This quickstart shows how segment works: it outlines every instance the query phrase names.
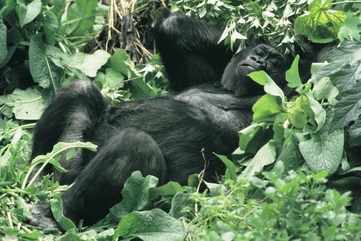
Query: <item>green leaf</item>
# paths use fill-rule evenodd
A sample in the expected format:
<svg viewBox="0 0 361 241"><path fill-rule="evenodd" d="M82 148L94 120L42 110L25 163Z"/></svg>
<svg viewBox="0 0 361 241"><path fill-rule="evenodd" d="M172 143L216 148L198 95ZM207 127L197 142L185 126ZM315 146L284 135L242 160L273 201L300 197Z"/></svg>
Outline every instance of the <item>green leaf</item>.
<svg viewBox="0 0 361 241"><path fill-rule="evenodd" d="M307 164L313 171L326 171L330 174L334 173L337 169L341 163L344 149L344 130L338 130L331 133L325 131L312 136L311 139L302 141L299 144L299 149Z"/></svg>
<svg viewBox="0 0 361 241"><path fill-rule="evenodd" d="M361 114L361 83L358 83L353 89L342 92L339 96L340 98L339 102L335 105L334 114L332 121L332 130L343 128L348 126L352 123L358 120Z"/></svg>
<svg viewBox="0 0 361 241"><path fill-rule="evenodd" d="M20 0L18 3L17 9L17 13L19 20L20 26L22 27L31 22L41 13L42 8L42 4L41 0L35 0L31 1L27 6L23 0Z"/></svg>
<svg viewBox="0 0 361 241"><path fill-rule="evenodd" d="M89 77L96 77L96 75L99 69L104 65L105 65L110 57L110 54L103 50L98 50L91 54L87 54L79 52L69 58L66 62L66 64L70 67L78 69L83 73Z"/></svg>
<svg viewBox="0 0 361 241"><path fill-rule="evenodd" d="M126 52L126 51L122 49L117 49L119 50L116 50L109 60L110 66L113 70L117 71L125 76L129 77L129 64L127 64L130 60L129 56Z"/></svg>
<svg viewBox="0 0 361 241"><path fill-rule="evenodd" d="M54 74L51 68L51 64L47 57L46 50L46 46L42 39L41 35L37 35L32 37L30 41L29 52L29 62L30 72L33 78L34 82L38 83L41 87L46 88L50 87L50 83L54 81Z"/></svg>
<svg viewBox="0 0 361 241"><path fill-rule="evenodd" d="M337 97L339 93L338 89L334 86L329 77L324 77L314 83L314 88L313 86L312 92L315 98L320 101L321 100L326 99L329 103L333 105L336 104L336 97Z"/></svg>
<svg viewBox="0 0 361 241"><path fill-rule="evenodd" d="M264 86L264 91L269 94L273 96L277 96L280 97L283 103L285 102L285 97L283 92L281 88L279 88L275 82L272 79L265 71L261 70L262 71L256 71L249 74L248 76L256 82L261 85Z"/></svg>
<svg viewBox="0 0 361 241"><path fill-rule="evenodd" d="M112 207L109 213L106 218L107 219L113 220L118 222L123 216L133 211L137 211L145 209L151 202L151 190L157 186L158 182L158 178L153 176L149 176L143 177L140 171L134 171L131 175L127 180L125 184L121 193L122 201L118 204Z"/></svg>
<svg viewBox="0 0 361 241"><path fill-rule="evenodd" d="M39 91L34 89L30 89L24 90L17 89L11 94L6 96L7 100L5 104L11 107L16 119L21 120L38 120L43 112L45 108L45 103Z"/></svg>
<svg viewBox="0 0 361 241"><path fill-rule="evenodd" d="M306 125L310 118L312 113L310 108L310 104L308 98L303 95L298 97L293 101L288 103L287 113L288 119L293 126L299 129L303 129Z"/></svg>
<svg viewBox="0 0 361 241"><path fill-rule="evenodd" d="M311 109L314 115L314 119L317 124L317 129L316 131L320 130L325 124L326 122L326 111L319 102L314 99L311 95L307 95L308 100L309 102L309 106Z"/></svg>
<svg viewBox="0 0 361 241"><path fill-rule="evenodd" d="M275 145L273 140L271 140L261 148L247 165L246 169L242 172L242 176L243 176L249 179L250 178L256 174L262 171L264 167L271 164L275 162L276 158L276 150Z"/></svg>
<svg viewBox="0 0 361 241"><path fill-rule="evenodd" d="M263 126L262 124L258 123L254 123L249 126L243 129L239 132L239 148L232 154L244 154L250 141L254 138L257 133Z"/></svg>
<svg viewBox="0 0 361 241"><path fill-rule="evenodd" d="M185 232L182 223L169 215L163 211L159 209L152 209L154 210L139 212L134 212L125 216L120 222L116 230L115 234L113 238L130 238L128 239L138 238L144 241L179 241L183 240L185 236Z"/></svg>
<svg viewBox="0 0 361 241"><path fill-rule="evenodd" d="M64 216L63 211L63 205L62 200L60 196L57 196L50 200L50 204L52 213L54 218L61 227L63 230L67 231L72 230L76 230L76 226L71 220Z"/></svg>
<svg viewBox="0 0 361 241"><path fill-rule="evenodd" d="M295 170L301 166L304 162L298 147L298 141L296 137L292 134L288 135L283 143L280 153L277 159L277 162L280 161L282 162L286 171L291 170Z"/></svg>
<svg viewBox="0 0 361 241"><path fill-rule="evenodd" d="M1 5L0 6L0 18L5 17L11 13L16 7L16 0L5 0L4 2L3 0L3 5ZM1 8L1 6L3 6L3 8Z"/></svg>
<svg viewBox="0 0 361 241"><path fill-rule="evenodd" d="M256 122L260 122L266 119L273 118L276 114L281 112L282 108L280 103L279 98L276 97L271 95L264 95L254 104L252 108L253 114L253 120Z"/></svg>
<svg viewBox="0 0 361 241"><path fill-rule="evenodd" d="M294 26L296 34L301 34L306 36L311 41L317 43L328 43L334 41L341 26L345 20L346 16L344 12L331 9L333 5L331 0L313 0L309 7L309 12L303 15L296 18Z"/></svg>
<svg viewBox="0 0 361 241"><path fill-rule="evenodd" d="M101 87L102 91L105 89L108 90L115 91L119 89L120 88L124 87L124 76L120 73L116 71L111 68L107 68L105 71L105 74L101 73L97 74L96 81Z"/></svg>
<svg viewBox="0 0 361 241"><path fill-rule="evenodd" d="M349 12L347 13L347 17L344 23L340 28L339 32L338 33L338 39L341 41L349 40L354 41L360 41L361 39L361 31L360 24L361 20L360 16L356 16Z"/></svg>
<svg viewBox="0 0 361 241"><path fill-rule="evenodd" d="M229 160L229 158L228 157L223 155L215 154L225 165L226 166L225 179L228 180L236 180L237 176L237 167L234 163L233 161Z"/></svg>
<svg viewBox="0 0 361 241"><path fill-rule="evenodd" d="M357 146L361 146L361 118L359 118L347 129L348 135L348 145L352 146L350 147Z"/></svg>
<svg viewBox="0 0 361 241"><path fill-rule="evenodd" d="M44 27L43 25L44 30L44 34L48 43L52 45L54 45L56 41L56 34L58 31L59 27L60 27L58 18L57 18L56 14L51 11L48 11L44 17Z"/></svg>
<svg viewBox="0 0 361 241"><path fill-rule="evenodd" d="M191 205L192 203L191 194L187 193L179 192L175 194L176 195L172 198L171 207L169 213L172 217L177 218L183 217L187 215L186 207Z"/></svg>
<svg viewBox="0 0 361 241"><path fill-rule="evenodd" d="M293 88L297 88L301 86L302 85L302 81L299 74L299 60L300 58L298 54L293 61L291 67L286 73L286 79L288 83L288 87Z"/></svg>
<svg viewBox="0 0 361 241"><path fill-rule="evenodd" d="M7 41L7 28L6 26L3 22L1 18L0 19L0 67L7 58L8 54Z"/></svg>
<svg viewBox="0 0 361 241"><path fill-rule="evenodd" d="M96 9L97 4L98 0L76 0L74 4L71 5L67 12L66 21L62 23L63 31L65 31L67 35L78 36L83 36L91 32L92 32L95 21Z"/></svg>
<svg viewBox="0 0 361 241"><path fill-rule="evenodd" d="M152 195L156 197L163 196L172 196L179 192L182 192L183 190L183 188L179 183L171 181L159 187L155 188L153 188L152 193Z"/></svg>

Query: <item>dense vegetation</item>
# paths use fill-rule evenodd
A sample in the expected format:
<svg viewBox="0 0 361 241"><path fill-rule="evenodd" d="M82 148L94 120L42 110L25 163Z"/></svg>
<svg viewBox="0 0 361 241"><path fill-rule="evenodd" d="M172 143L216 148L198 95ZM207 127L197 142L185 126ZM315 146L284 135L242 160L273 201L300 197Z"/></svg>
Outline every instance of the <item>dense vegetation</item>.
<svg viewBox="0 0 361 241"><path fill-rule="evenodd" d="M218 156L228 168L219 183L207 183L198 175L190 176L187 187L171 182L163 186L157 186L157 178L136 172L129 178L121 193L123 200L113 208L106 218L93 227L77 227L63 215L59 195L64 188L47 176L37 183L29 179L29 173L35 166L49 164L65 172L58 162L61 155L72 155L77 148L97 149L92 143L59 143L51 153L36 158L29 164L32 129L50 99L62 87L77 79L92 79L111 103L166 94L166 81L159 58L154 52L150 28L153 17L164 3L144 0L133 1L63 0L5 0L0 2L0 153L0 240L131 240L137 237L144 241L202 240L206 241L231 240L361 240L360 197L357 192L361 182L358 148L361 144L361 80L361 5L359 1L306 0L272 1L248 0L244 1L222 0L179 0L168 3L171 7L226 27L220 42L233 48L237 45L244 46L249 40L262 39L289 55L295 55L295 44L305 39L320 44L331 43L333 47L321 54L319 62L312 65L312 77L304 84L299 74L299 56L295 56L293 63L286 76L289 88L296 94L289 98L264 71L251 73L251 78L264 87L265 93L253 107L253 124L240 132L240 146L231 160L223 156ZM54 230L39 230L27 224L30 205L39 200L50 200L53 214L65 233ZM201 192L201 182L209 188ZM270 135L261 135L265 129Z"/></svg>

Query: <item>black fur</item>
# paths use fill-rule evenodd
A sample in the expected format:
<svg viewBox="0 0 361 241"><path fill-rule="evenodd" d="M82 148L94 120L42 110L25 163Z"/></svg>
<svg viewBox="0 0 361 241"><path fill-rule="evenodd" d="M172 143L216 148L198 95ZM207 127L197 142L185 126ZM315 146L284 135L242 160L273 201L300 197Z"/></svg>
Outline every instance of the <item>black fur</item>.
<svg viewBox="0 0 361 241"><path fill-rule="evenodd" d="M230 155L238 146L238 131L251 122L251 107L256 99L249 78L245 76L253 70L264 69L273 74L275 65L282 62L281 56L272 48L262 45L242 51L233 58L226 69L226 63L231 59L230 54L225 47L217 43L220 31L203 23L180 14L166 13L156 26L157 44L173 90L182 90L188 87L192 87L172 96L154 98L146 100L126 102L117 106L107 106L97 88L89 82L77 82L62 91L47 108L37 125L34 136L32 157L49 152L57 141L90 141L98 145L98 152L94 154L83 150L75 160L63 163L69 172L55 175L62 184L74 183L63 195L64 209L65 215L75 221L83 218L86 224L94 223L103 217L112 205L120 200L120 192L125 181L133 171L140 170L145 175L151 174L159 177L161 183L173 180L184 184L190 174L199 173L206 165L206 179L214 179L218 171L223 172L223 164L212 153ZM248 98L239 98L238 95L248 95ZM216 86L213 82L221 82L222 86Z"/></svg>
<svg viewBox="0 0 361 241"><path fill-rule="evenodd" d="M222 43L218 45L223 29L217 26L207 24L199 20L191 18L181 13L171 13L164 8L161 18L156 22L154 30L155 32L156 46L160 53L168 77L170 81L170 88L176 91L180 91L198 84L209 82L219 81L227 64L234 54Z"/></svg>

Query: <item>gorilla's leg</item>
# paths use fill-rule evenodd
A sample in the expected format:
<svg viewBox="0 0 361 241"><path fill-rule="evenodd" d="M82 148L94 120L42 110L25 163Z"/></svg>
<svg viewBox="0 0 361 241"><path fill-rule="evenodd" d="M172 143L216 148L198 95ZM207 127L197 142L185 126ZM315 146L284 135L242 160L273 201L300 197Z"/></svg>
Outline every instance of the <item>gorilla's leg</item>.
<svg viewBox="0 0 361 241"><path fill-rule="evenodd" d="M165 9L162 16L156 23L154 30L155 34L156 46L159 51L169 79L171 89L178 91L188 88L188 87L202 83L220 81L223 72L226 66L233 54L223 43L218 43L224 28L207 24L199 19L195 19L180 13L172 13Z"/></svg>
<svg viewBox="0 0 361 241"><path fill-rule="evenodd" d="M122 129L122 131L111 138L107 142L79 175L75 181L73 186L63 194L64 214L76 222L83 218L86 224L94 223L104 217L110 208L115 204L120 201L122 188L126 180L134 171L139 170L145 175L153 175L159 177L161 184L166 180L166 165L162 154L157 144L152 137L142 131L132 128Z"/></svg>
<svg viewBox="0 0 361 241"><path fill-rule="evenodd" d="M90 135L97 122L101 120L106 108L106 105L100 92L91 82L81 81L76 81L68 87L61 90L45 111L40 119L37 123L34 133L31 160L38 155L50 152L55 144L60 141L68 142L79 141L87 141L86 135ZM77 174L78 170L83 166L84 156L83 158L84 150L76 159L68 163L62 162L63 166L70 171L64 175L68 176L59 178L61 183L71 183ZM47 168L46 172L51 171Z"/></svg>

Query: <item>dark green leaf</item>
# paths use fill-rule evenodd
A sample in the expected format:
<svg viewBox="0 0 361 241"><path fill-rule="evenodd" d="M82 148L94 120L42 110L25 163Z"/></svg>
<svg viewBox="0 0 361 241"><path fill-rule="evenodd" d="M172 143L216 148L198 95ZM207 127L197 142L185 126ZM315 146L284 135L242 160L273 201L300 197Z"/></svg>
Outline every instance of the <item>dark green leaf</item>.
<svg viewBox="0 0 361 241"><path fill-rule="evenodd" d="M127 215L121 220L117 228L115 233L114 238L122 237L123 238L139 238L144 241L179 241L183 240L185 236L185 232L182 223L169 215L163 211L159 209L154 209L150 211L134 212Z"/></svg>
<svg viewBox="0 0 361 241"><path fill-rule="evenodd" d="M29 61L30 71L33 78L34 82L38 83L41 87L46 88L50 87L50 83L54 81L53 76L55 75L54 74L51 68L51 64L48 59L46 53L46 46L42 39L41 35L36 35L31 38L29 49Z"/></svg>
<svg viewBox="0 0 361 241"><path fill-rule="evenodd" d="M64 216L63 211L63 205L62 200L60 196L59 196L50 200L51 208L52 213L54 217L57 222L62 228L62 229L67 231L70 230L76 230L76 226L75 225L71 220Z"/></svg>
<svg viewBox="0 0 361 241"><path fill-rule="evenodd" d="M0 66L6 60L8 55L7 38L7 28L5 24L3 22L1 18L0 19Z"/></svg>
<svg viewBox="0 0 361 241"><path fill-rule="evenodd" d="M158 179L153 176L149 176L143 177L140 171L136 171L129 177L124 185L122 192L118 195L122 197L122 201L118 204L112 207L108 216L107 215L107 219L119 221L123 216L133 211L143 210L150 204L152 196L151 195L151 189L155 188L158 183Z"/></svg>

